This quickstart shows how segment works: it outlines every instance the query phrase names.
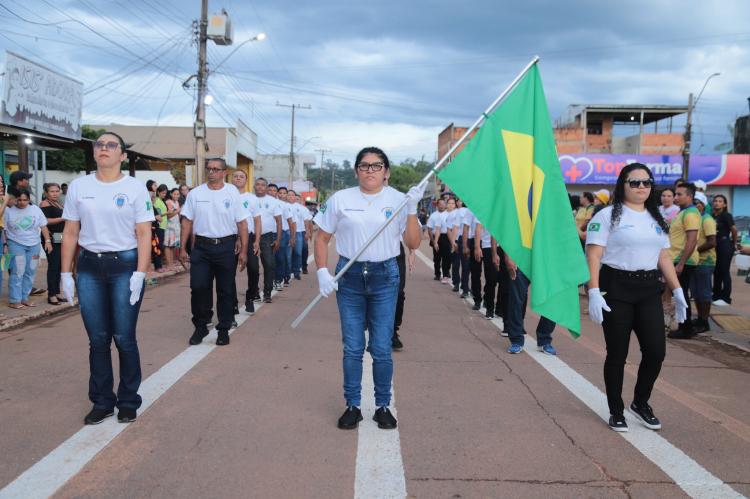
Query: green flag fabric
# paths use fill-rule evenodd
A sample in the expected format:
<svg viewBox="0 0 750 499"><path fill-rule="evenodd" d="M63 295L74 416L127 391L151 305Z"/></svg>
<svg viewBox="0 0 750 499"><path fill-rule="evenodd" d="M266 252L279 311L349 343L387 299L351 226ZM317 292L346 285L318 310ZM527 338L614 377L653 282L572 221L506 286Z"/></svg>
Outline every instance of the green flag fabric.
<svg viewBox="0 0 750 499"><path fill-rule="evenodd" d="M464 148L438 175L464 202L531 282L531 306L534 311L567 328L576 338L580 333L580 315L578 285L588 280L589 275L558 159L550 120L538 67L534 64L500 105L489 115L475 135Z"/></svg>

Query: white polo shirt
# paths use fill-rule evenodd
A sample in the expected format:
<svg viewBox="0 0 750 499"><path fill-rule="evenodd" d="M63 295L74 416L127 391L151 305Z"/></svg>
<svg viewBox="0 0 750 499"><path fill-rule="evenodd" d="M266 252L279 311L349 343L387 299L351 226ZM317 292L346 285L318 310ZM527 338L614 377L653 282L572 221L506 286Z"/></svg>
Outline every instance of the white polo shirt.
<svg viewBox="0 0 750 499"><path fill-rule="evenodd" d="M97 179L95 173L74 179L69 185L63 212L63 219L80 222L80 228L78 244L85 249L94 252L109 252L130 250L137 247L135 228L137 223L151 222L155 220L152 203L145 185L135 178L125 175L114 182L102 182Z"/></svg>
<svg viewBox="0 0 750 499"><path fill-rule="evenodd" d="M250 234L254 234L254 222L249 219L261 215L258 208L257 197L253 194L248 192L240 193L240 200L242 209L249 213L248 224L248 230Z"/></svg>
<svg viewBox="0 0 750 499"><path fill-rule="evenodd" d="M478 221L473 213L467 208L465 214L463 221L463 225L469 226L468 239L472 239L475 237L476 227Z"/></svg>
<svg viewBox="0 0 750 499"><path fill-rule="evenodd" d="M406 195L386 185L378 194L366 195L358 186L337 191L321 207L314 219L315 223L324 231L336 235L336 249L338 254L351 259L356 253L387 219L392 216L396 208L404 199ZM381 234L375 240L360 257L359 261L377 262L396 257L400 254L400 240L406 228L407 212L404 208Z"/></svg>
<svg viewBox="0 0 750 499"><path fill-rule="evenodd" d="M247 219L251 217L251 213L243 207L239 191L233 184L226 184L219 190L210 189L207 184L202 184L189 192L182 210L181 214L193 222L193 233L199 236L214 238L219 238L237 234L237 223Z"/></svg>
<svg viewBox="0 0 750 499"><path fill-rule="evenodd" d="M292 205L284 201L277 199L277 203L278 202L282 211L282 230L286 231L290 230L288 219L292 218L294 222L294 215Z"/></svg>
<svg viewBox="0 0 750 499"><path fill-rule="evenodd" d="M448 212L447 210L442 212L437 212L437 215L434 221L433 230L436 226L440 226L440 234L447 234L448 228L448 222L449 216L454 212Z"/></svg>
<svg viewBox="0 0 750 499"><path fill-rule="evenodd" d="M294 220L296 224L296 232L301 233L305 232L305 221L313 219L312 215L308 209L300 204L296 203L291 205L294 212Z"/></svg>
<svg viewBox="0 0 750 499"><path fill-rule="evenodd" d="M275 217L284 215L280 202L275 198L267 194L262 197L255 196L257 204L257 210L261 216L261 228L262 234L272 233L276 233L277 227Z"/></svg>
<svg viewBox="0 0 750 499"><path fill-rule="evenodd" d="M435 211L430 214L430 215L425 225L427 227L432 230L434 230L436 220L438 220L440 215L441 215L439 211Z"/></svg>
<svg viewBox="0 0 750 499"><path fill-rule="evenodd" d="M632 271L657 269L660 251L670 247L669 237L647 211L639 212L631 209L623 204L621 217L617 225L611 228L612 206L607 207L599 211L588 223L586 245L592 244L605 247L601 263L620 270Z"/></svg>

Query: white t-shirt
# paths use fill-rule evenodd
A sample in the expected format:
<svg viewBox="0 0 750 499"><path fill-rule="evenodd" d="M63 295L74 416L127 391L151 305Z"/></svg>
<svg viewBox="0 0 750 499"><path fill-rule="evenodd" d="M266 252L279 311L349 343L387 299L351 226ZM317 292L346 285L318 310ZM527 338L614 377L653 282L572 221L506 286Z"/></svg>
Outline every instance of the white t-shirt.
<svg viewBox="0 0 750 499"><path fill-rule="evenodd" d="M392 215L396 208L404 199L406 195L386 185L377 195L365 195L358 186L338 191L321 206L319 212L314 218L315 223L324 231L336 235L336 247L338 254L351 259L370 237ZM359 261L379 262L399 256L401 238L406 228L407 212L404 208L398 215L398 218L391 223L360 256Z"/></svg>
<svg viewBox="0 0 750 499"><path fill-rule="evenodd" d="M294 220L296 224L296 232L301 233L305 232L305 221L312 219L312 215L309 210L305 207L298 203L292 204L294 214Z"/></svg>
<svg viewBox="0 0 750 499"><path fill-rule="evenodd" d="M485 226L483 224L482 228L482 231L480 239L481 244L481 248L491 248L491 235ZM475 227L476 229L476 225L475 223ZM479 223L478 220L477 223Z"/></svg>
<svg viewBox="0 0 750 499"><path fill-rule="evenodd" d="M89 251L98 252L127 251L137 247L135 228L136 223L151 222L155 219L151 200L144 184L135 178L125 175L115 182L100 182L94 173L74 180L69 185L63 215L64 220L80 221L79 245Z"/></svg>
<svg viewBox="0 0 750 499"><path fill-rule="evenodd" d="M292 218L294 222L294 216L292 207L289 203L276 199L282 211L282 231L286 231L290 230L288 219Z"/></svg>
<svg viewBox="0 0 750 499"><path fill-rule="evenodd" d="M283 216L283 212L281 204L277 199L269 195L265 195L262 197L256 197L258 211L261 215L262 227L262 234L271 233L276 233L277 227L275 217L278 216Z"/></svg>
<svg viewBox="0 0 750 499"><path fill-rule="evenodd" d="M243 207L239 191L233 184L226 184L219 190L210 189L207 184L203 184L190 191L187 197L181 214L193 222L193 233L199 236L214 238L221 238L239 233L236 224L251 217L251 213Z"/></svg>
<svg viewBox="0 0 750 499"><path fill-rule="evenodd" d="M440 219L441 213L437 211L434 211L434 212L430 214L426 223L425 226L432 230L434 230L435 224L436 226L436 221Z"/></svg>
<svg viewBox="0 0 750 499"><path fill-rule="evenodd" d="M462 224L463 217L463 213L458 210L459 209L455 209L450 212L446 218L446 224L448 229L452 229Z"/></svg>
<svg viewBox="0 0 750 499"><path fill-rule="evenodd" d="M669 237L647 211L639 212L631 209L623 205L620 221L615 227L611 227L612 206L600 210L588 223L586 245L593 244L605 247L601 263L620 270L634 271L641 270L653 270L657 268L660 250L670 248Z"/></svg>
<svg viewBox="0 0 750 499"><path fill-rule="evenodd" d="M434 222L433 229L434 231L435 226L439 226L440 230L440 234L447 234L448 226L448 220L453 212L448 212L447 210L442 212L438 212Z"/></svg>
<svg viewBox="0 0 750 499"><path fill-rule="evenodd" d="M475 236L476 226L478 222L475 216L471 211L467 209L466 213L463 220L463 225L469 226L468 239L473 239Z"/></svg>
<svg viewBox="0 0 750 499"><path fill-rule="evenodd" d="M240 193L240 200L243 211L244 210L249 214L248 223L248 230L250 234L254 234L254 229L255 225L253 220L250 219L261 215L258 208L257 197L253 194L248 192Z"/></svg>
<svg viewBox="0 0 750 499"><path fill-rule="evenodd" d="M468 212L468 208L463 207L455 209L453 213L456 213L455 218L451 223L451 228L458 227L459 231L458 235L460 236L463 229L463 222Z"/></svg>
<svg viewBox="0 0 750 499"><path fill-rule="evenodd" d="M47 226L47 219L41 210L38 206L29 204L25 209L19 209L13 205L6 208L4 215L4 223L8 239L25 246L37 246L40 242L40 227Z"/></svg>

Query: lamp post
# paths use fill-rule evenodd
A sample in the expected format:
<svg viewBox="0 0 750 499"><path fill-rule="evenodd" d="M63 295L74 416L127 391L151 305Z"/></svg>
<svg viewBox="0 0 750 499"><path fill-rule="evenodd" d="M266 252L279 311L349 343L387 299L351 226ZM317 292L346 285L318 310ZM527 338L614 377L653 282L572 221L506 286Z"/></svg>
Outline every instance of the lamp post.
<svg viewBox="0 0 750 499"><path fill-rule="evenodd" d="M696 99L693 101L693 94L689 93L688 109L687 120L684 139L685 143L683 151L683 162L684 166L683 171L683 176L686 181L689 180L689 171L690 153L692 124L692 113L698 102L709 81L713 78L720 75L720 73L716 72L707 77Z"/></svg>

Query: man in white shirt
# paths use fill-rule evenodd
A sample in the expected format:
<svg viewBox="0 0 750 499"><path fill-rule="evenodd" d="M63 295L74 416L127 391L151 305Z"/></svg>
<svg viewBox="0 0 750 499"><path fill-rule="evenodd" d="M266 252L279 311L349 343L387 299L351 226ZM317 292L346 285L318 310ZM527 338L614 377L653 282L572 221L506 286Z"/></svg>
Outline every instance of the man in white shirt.
<svg viewBox="0 0 750 499"><path fill-rule="evenodd" d="M255 180L254 189L257 202L257 207L261 217L260 258L263 268L263 301L271 304L271 293L273 289L274 268L275 264L274 253L280 248L282 240L282 215L283 211L277 200L268 193L269 184L266 179L261 177ZM259 268L256 255L254 263L252 257L249 263L250 273L248 287L254 301L260 301L259 288Z"/></svg>
<svg viewBox="0 0 750 499"><path fill-rule="evenodd" d="M439 199L436 204L437 210L432 213L427 220L426 227L428 232L430 244L432 248L433 252L434 280L440 281L441 277L441 265L438 247L434 242L435 238L433 232L435 227L436 221L440 218L446 207L446 203L443 199Z"/></svg>
<svg viewBox="0 0 750 499"><path fill-rule="evenodd" d="M243 209L249 213L251 218L248 218L249 243L247 253L247 259L248 263L247 268L248 282L249 284L253 271L250 266L255 266L254 272L258 274L258 256L260 249L261 228L262 224L256 196L253 194L245 191L247 183L247 173L239 169L232 173L232 184L237 188L240 193L240 201ZM250 314L255 313L253 300L254 296L248 283L248 288L245 299L245 311ZM236 278L235 278L234 305L234 312L236 316L239 313L236 289ZM235 268L239 259L235 258Z"/></svg>
<svg viewBox="0 0 750 499"><path fill-rule="evenodd" d="M291 205L287 202L287 196L288 192L285 186L279 187L274 184L270 184L268 193L276 198L280 205L282 210L282 238L281 245L275 256L274 279L276 291L282 291L284 286L288 287L290 282L292 253L296 240L292 238L292 234L296 234L296 227L294 221Z"/></svg>
<svg viewBox="0 0 750 499"><path fill-rule="evenodd" d="M236 253L240 270L244 270L247 258L248 236L247 220L251 214L242 209L239 192L235 186L225 183L226 163L222 158L209 159L205 166L207 182L190 191L182 211L181 240L186 241L194 234L194 244L190 257L190 277L192 320L195 330L189 341L191 345L199 345L208 333L206 325L211 319L211 297L214 278L216 282L218 326L217 345L229 345L229 331L233 322L234 261ZM184 266L188 266L188 256L185 252L180 258Z"/></svg>
<svg viewBox="0 0 750 499"><path fill-rule="evenodd" d="M312 216L309 211L300 203L301 199L294 190L289 190L287 199L292 208L296 227L295 242L293 249L291 270L296 280L301 280L303 248L306 237L306 233L311 232L311 224Z"/></svg>

